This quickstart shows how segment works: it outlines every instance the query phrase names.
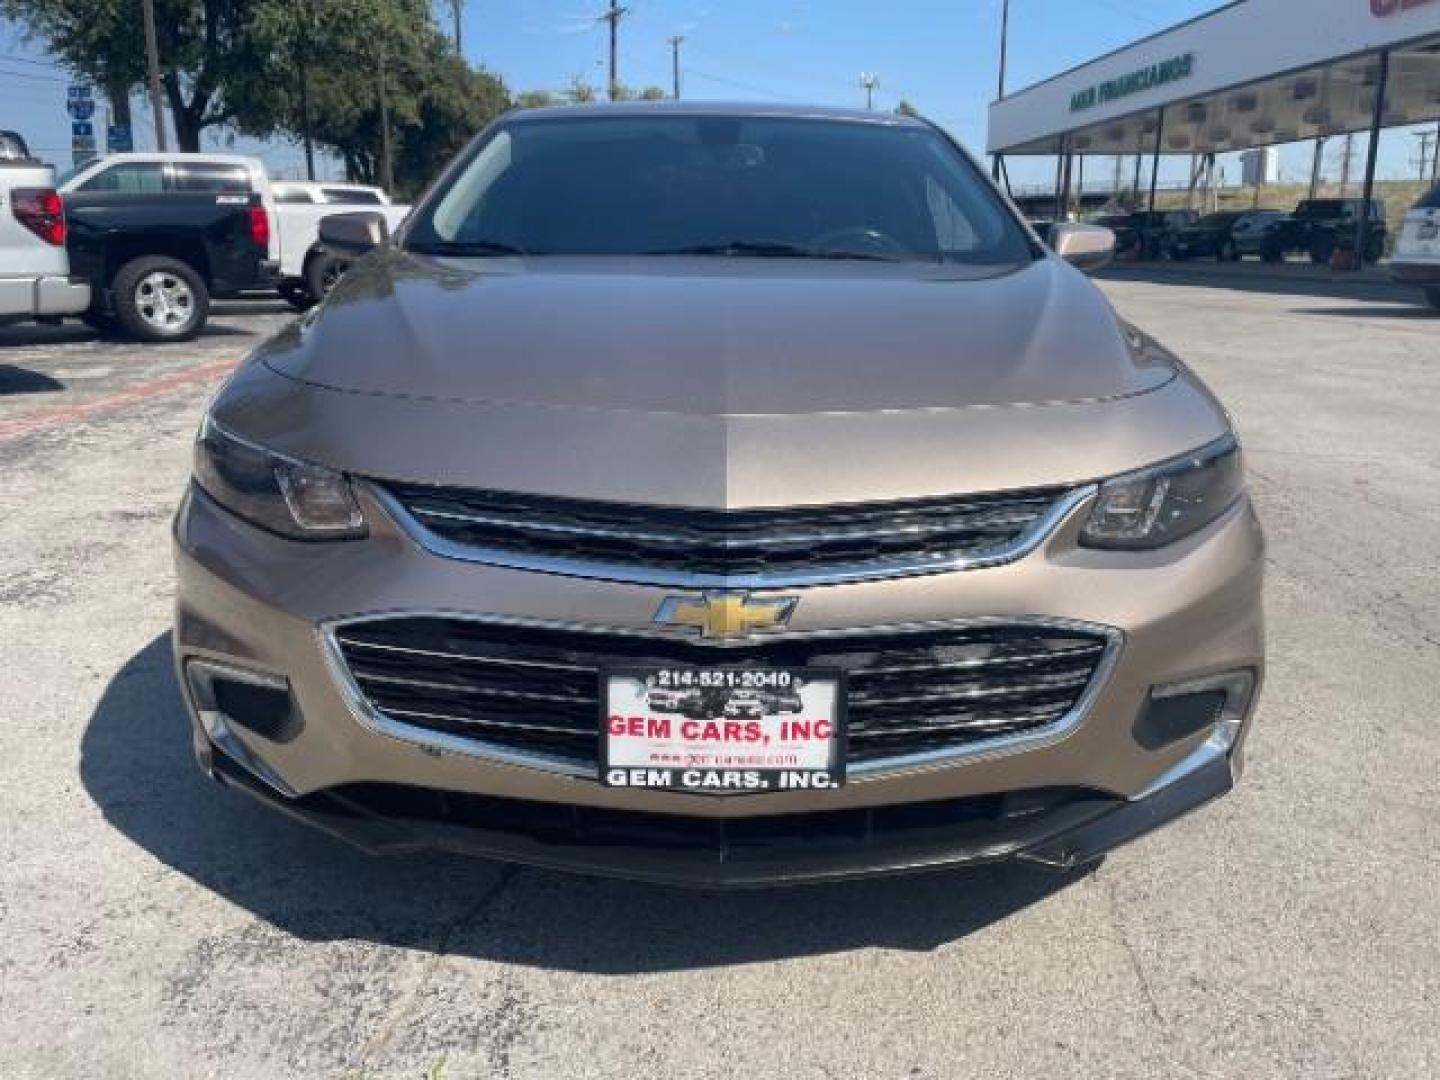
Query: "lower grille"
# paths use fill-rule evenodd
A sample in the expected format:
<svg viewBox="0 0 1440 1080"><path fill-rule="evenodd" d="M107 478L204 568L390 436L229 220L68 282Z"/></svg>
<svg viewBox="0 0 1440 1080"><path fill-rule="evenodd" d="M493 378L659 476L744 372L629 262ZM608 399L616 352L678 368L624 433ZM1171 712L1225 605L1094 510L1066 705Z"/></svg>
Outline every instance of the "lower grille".
<svg viewBox="0 0 1440 1080"><path fill-rule="evenodd" d="M335 643L354 683L371 708L395 722L587 772L596 768L599 736L599 668L609 665L753 664L844 669L849 677L849 765L879 767L918 755L968 748L1002 737L1045 730L1067 716L1090 685L1111 641L1102 631L1045 625L993 624L775 639L720 648L688 640L542 627L506 625L439 616L387 617L346 624L334 631Z"/></svg>

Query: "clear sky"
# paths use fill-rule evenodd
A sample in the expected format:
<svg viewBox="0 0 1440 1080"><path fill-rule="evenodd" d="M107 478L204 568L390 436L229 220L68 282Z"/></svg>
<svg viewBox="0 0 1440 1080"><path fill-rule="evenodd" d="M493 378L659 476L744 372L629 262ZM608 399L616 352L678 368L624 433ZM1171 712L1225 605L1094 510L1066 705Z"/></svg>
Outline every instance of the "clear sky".
<svg viewBox="0 0 1440 1080"><path fill-rule="evenodd" d="M670 36L682 33L682 92L685 97L864 105L861 71L878 75L876 107L893 108L903 96L978 151L984 146L986 107L995 95L1001 0L683 0L623 0L631 10L620 27L620 78L632 87L671 86ZM466 57L499 73L511 88L563 90L577 75L603 89L608 36L597 19L607 0L466 0L463 35ZM1009 88L1017 89L1143 36L1220 6L1219 0L1012 0ZM17 27L0 25L0 126L19 129L52 160L68 159L68 121L63 112L65 73L45 65L45 55L22 44ZM1416 141L1406 129L1382 138L1381 176L1413 176ZM276 172L293 174L302 159L294 146L238 144L238 150L261 153ZM1012 166L1015 183L1042 182L1053 176L1053 165L1038 159ZM1308 178L1309 148L1287 150L1281 165L1286 178ZM1176 159L1161 176L1182 176L1185 161ZM443 26L450 26L447 4L435 4ZM141 148L149 144L137 101ZM1229 176L1238 177L1238 164L1221 160Z"/></svg>

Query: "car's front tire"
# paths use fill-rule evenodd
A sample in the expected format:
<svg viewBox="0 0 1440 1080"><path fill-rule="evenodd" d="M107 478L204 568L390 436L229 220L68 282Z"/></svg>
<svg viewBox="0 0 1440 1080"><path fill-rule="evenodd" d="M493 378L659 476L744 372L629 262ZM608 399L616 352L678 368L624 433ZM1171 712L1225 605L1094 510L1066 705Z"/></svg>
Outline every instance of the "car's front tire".
<svg viewBox="0 0 1440 1080"><path fill-rule="evenodd" d="M322 253L311 257L305 269L305 276L309 292L316 302L323 300L349 266L349 262L328 253Z"/></svg>
<svg viewBox="0 0 1440 1080"><path fill-rule="evenodd" d="M195 337L204 326L208 316L209 294L204 281L194 269L180 260L163 256L144 256L124 264L115 276L112 286L112 301L117 321L127 334L139 340L154 343L186 341Z"/></svg>
<svg viewBox="0 0 1440 1080"><path fill-rule="evenodd" d="M1240 253L1234 241L1228 239L1223 241L1217 250L1217 260L1223 262L1227 262L1231 263L1240 261Z"/></svg>

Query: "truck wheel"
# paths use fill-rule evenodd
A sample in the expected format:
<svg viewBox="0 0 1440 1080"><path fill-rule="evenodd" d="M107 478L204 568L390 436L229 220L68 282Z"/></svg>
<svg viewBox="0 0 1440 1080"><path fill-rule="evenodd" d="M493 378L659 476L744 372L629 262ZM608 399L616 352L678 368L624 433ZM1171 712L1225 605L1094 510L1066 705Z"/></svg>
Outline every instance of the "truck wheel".
<svg viewBox="0 0 1440 1080"><path fill-rule="evenodd" d="M1329 265L1337 246L1334 237L1322 235L1312 240L1309 251L1311 262L1316 265Z"/></svg>
<svg viewBox="0 0 1440 1080"><path fill-rule="evenodd" d="M317 301L323 300L349 266L349 262L328 253L320 253L311 258L305 269L305 275L310 295Z"/></svg>
<svg viewBox="0 0 1440 1080"><path fill-rule="evenodd" d="M112 287L113 303L117 320L122 328L136 339L149 342L169 342L190 340L202 329L208 316L209 298L205 283L187 263L165 256L145 256L126 263L115 276Z"/></svg>
<svg viewBox="0 0 1440 1080"><path fill-rule="evenodd" d="M281 282L278 287L279 294L293 309L299 312L305 312L314 306L315 301L311 296L307 286L299 279L288 279Z"/></svg>
<svg viewBox="0 0 1440 1080"><path fill-rule="evenodd" d="M1435 309L1440 310L1440 287L1433 287L1425 289L1425 295L1430 305Z"/></svg>
<svg viewBox="0 0 1440 1080"><path fill-rule="evenodd" d="M1373 236L1368 239L1365 251L1365 261L1369 263L1378 263L1384 255L1385 241L1383 236Z"/></svg>
<svg viewBox="0 0 1440 1080"><path fill-rule="evenodd" d="M1266 245L1262 250L1262 260L1266 263L1274 264L1284 261L1284 252L1282 248L1274 245Z"/></svg>
<svg viewBox="0 0 1440 1080"><path fill-rule="evenodd" d="M1240 259L1240 254L1234 240L1226 239L1221 244L1217 252L1217 260L1223 262L1238 262Z"/></svg>

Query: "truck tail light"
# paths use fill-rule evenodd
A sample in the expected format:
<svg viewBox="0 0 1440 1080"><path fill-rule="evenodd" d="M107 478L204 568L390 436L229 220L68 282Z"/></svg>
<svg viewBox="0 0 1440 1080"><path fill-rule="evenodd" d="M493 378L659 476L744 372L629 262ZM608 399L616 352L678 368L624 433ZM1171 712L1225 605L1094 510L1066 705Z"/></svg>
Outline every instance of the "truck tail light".
<svg viewBox="0 0 1440 1080"><path fill-rule="evenodd" d="M270 237L270 227L268 215L263 206L253 205L248 208L248 220L250 237L253 243L259 248L268 249Z"/></svg>
<svg viewBox="0 0 1440 1080"><path fill-rule="evenodd" d="M64 245L66 233L63 205L60 197L54 189L42 188L22 188L12 191L12 213L16 220L45 242L54 246Z"/></svg>

